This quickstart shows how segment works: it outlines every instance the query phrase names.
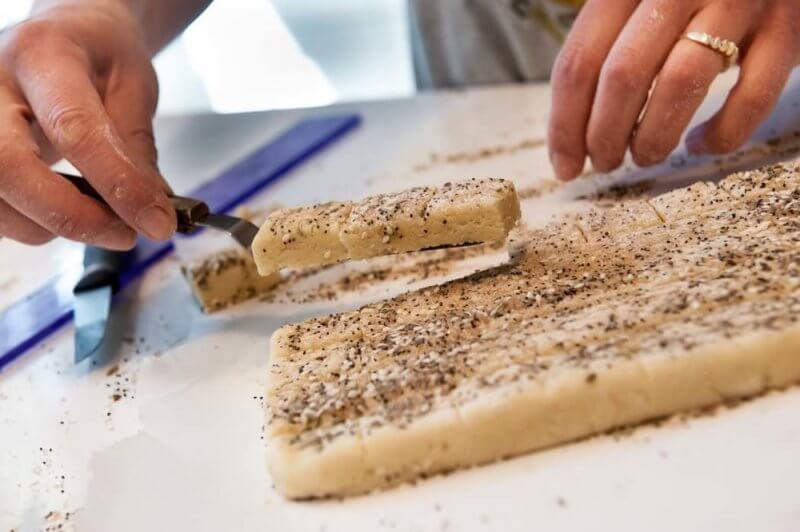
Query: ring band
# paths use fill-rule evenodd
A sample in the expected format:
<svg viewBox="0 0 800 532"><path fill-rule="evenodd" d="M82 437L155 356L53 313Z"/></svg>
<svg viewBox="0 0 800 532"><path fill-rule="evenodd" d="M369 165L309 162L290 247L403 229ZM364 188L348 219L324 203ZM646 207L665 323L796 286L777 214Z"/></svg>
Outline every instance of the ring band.
<svg viewBox="0 0 800 532"><path fill-rule="evenodd" d="M724 71L731 67L730 66L736 62L739 53L739 49L736 43L730 40L712 36L704 32L688 32L681 36L685 39L695 42L713 50L723 56L725 63Z"/></svg>

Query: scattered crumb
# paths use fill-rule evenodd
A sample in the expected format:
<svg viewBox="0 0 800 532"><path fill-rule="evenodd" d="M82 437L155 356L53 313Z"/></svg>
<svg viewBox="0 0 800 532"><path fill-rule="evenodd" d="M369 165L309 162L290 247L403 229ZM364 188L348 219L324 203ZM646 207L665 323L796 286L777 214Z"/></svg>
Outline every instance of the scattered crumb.
<svg viewBox="0 0 800 532"><path fill-rule="evenodd" d="M645 180L640 182L624 185L614 185L604 190L584 196L578 197L579 200L588 200L598 202L601 206L605 204L615 204L620 201L625 200L632 200L645 198L655 185L655 182L651 180Z"/></svg>
<svg viewBox="0 0 800 532"><path fill-rule="evenodd" d="M518 189L518 196L521 200L537 198L550 193L560 188L562 184L556 180L550 179L546 179L532 186L526 187Z"/></svg>
<svg viewBox="0 0 800 532"><path fill-rule="evenodd" d="M44 517L44 522L40 528L41 532L62 532L68 528L64 526L70 521L72 513L68 512L64 513L56 511L49 511Z"/></svg>
<svg viewBox="0 0 800 532"><path fill-rule="evenodd" d="M478 161L515 153L525 150L534 150L546 145L546 139L527 139L513 144L492 146L470 151L456 152L447 154L431 153L427 161L416 165L412 168L416 172L425 171L437 166L448 164L470 163Z"/></svg>

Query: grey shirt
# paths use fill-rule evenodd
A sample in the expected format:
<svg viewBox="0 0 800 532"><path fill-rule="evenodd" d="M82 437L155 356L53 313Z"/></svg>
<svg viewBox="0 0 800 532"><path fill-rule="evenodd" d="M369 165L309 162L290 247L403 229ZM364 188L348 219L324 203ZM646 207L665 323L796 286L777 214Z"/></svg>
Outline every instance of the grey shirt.
<svg viewBox="0 0 800 532"><path fill-rule="evenodd" d="M416 77L419 88L445 87L543 80L548 78L554 60L583 0L409 0L412 26L412 41Z"/></svg>

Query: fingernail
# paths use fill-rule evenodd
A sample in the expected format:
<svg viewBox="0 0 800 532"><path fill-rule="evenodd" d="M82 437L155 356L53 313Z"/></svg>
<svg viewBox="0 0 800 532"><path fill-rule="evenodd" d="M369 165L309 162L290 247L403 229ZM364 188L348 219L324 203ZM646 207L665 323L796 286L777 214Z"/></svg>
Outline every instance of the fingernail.
<svg viewBox="0 0 800 532"><path fill-rule="evenodd" d="M98 240L99 244L110 249L127 250L132 248L135 243L136 237L136 233L128 225L120 221L110 224L102 234Z"/></svg>
<svg viewBox="0 0 800 532"><path fill-rule="evenodd" d="M173 217L162 207L154 204L142 209L138 214L136 218L136 224L148 237L159 240L165 240L171 237L175 229L175 222Z"/></svg>
<svg viewBox="0 0 800 532"><path fill-rule="evenodd" d="M550 158L557 178L562 181L567 181L572 179L578 175L582 168L579 168L577 163L571 158L563 155L557 152L550 153Z"/></svg>
<svg viewBox="0 0 800 532"><path fill-rule="evenodd" d="M705 143L705 133L706 129L704 125L701 125L696 127L687 134L685 141L685 145L689 153L693 155L701 155L707 152L707 149Z"/></svg>
<svg viewBox="0 0 800 532"><path fill-rule="evenodd" d="M604 160L595 157L591 159L592 165L593 170L597 173L611 173L622 165L623 161L622 159L614 161Z"/></svg>

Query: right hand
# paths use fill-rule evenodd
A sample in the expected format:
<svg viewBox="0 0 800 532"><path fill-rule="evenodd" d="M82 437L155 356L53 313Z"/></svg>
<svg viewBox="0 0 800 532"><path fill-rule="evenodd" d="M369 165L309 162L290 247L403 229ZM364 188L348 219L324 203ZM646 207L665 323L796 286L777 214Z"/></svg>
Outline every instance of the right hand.
<svg viewBox="0 0 800 532"><path fill-rule="evenodd" d="M134 245L137 231L153 239L169 239L176 229L175 214L166 193L170 190L157 168L152 122L158 98L157 82L138 22L125 8L74 3L49 8L0 34L0 235L36 246L58 236L111 249L129 249ZM105 199L109 207L82 195L73 185L50 170L48 165L62 157L70 161Z"/></svg>
<svg viewBox="0 0 800 532"><path fill-rule="evenodd" d="M553 101L548 138L551 160L558 177L567 181L582 172L587 154L595 171L608 172L620 167L629 149L636 165L647 166L662 163L677 146L717 76L726 67L726 59L717 51L682 38L686 32L704 32L738 43L740 50L738 79L720 109L707 121L698 126L685 137L687 151L694 155L722 154L732 152L744 144L773 110L793 69L800 61L800 2L796 0L588 0L582 9L562 49L553 71L552 82Z"/></svg>

